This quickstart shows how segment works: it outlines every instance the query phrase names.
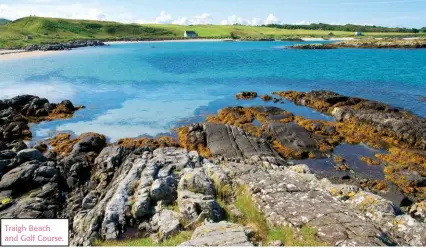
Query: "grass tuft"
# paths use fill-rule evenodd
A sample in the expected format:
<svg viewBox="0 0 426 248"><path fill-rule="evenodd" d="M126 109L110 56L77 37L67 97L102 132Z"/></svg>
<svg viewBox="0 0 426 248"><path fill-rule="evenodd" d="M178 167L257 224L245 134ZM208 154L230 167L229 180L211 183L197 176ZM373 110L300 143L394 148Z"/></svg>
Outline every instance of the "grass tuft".
<svg viewBox="0 0 426 248"><path fill-rule="evenodd" d="M145 238L135 239L120 241L95 241L94 246L108 246L110 247L119 246L138 247L136 246L149 247L156 246L165 247L163 246L168 247L177 246L191 239L192 233L194 232L190 231L184 231L168 239L163 241L164 242L157 243L152 240L152 238Z"/></svg>

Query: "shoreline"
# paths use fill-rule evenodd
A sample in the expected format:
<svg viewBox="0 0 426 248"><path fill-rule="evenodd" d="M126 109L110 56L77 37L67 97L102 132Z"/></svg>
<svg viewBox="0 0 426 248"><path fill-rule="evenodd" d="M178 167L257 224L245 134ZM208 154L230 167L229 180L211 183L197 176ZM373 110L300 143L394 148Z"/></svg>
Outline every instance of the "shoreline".
<svg viewBox="0 0 426 248"><path fill-rule="evenodd" d="M28 58L37 57L41 57L45 55L49 55L59 53L64 51L35 51L15 50L3 50L1 51L0 52L0 61L6 61L10 60Z"/></svg>
<svg viewBox="0 0 426 248"><path fill-rule="evenodd" d="M165 39L167 40L161 40L141 41L107 41L103 43L106 44L124 44L143 43L178 43L197 42L215 42L234 41L230 39L187 39L177 40L179 39L173 40L169 40Z"/></svg>
<svg viewBox="0 0 426 248"><path fill-rule="evenodd" d="M19 59L35 57L40 57L46 55L56 54L65 50L55 50L45 51L37 50L33 51L19 50L14 50L0 49L0 61L6 61L15 59ZM178 43L201 42L244 42L244 40L220 39L184 39L170 40L165 39L165 40L138 41L107 41L103 43L107 45L125 44L148 43ZM300 38L301 42L329 41L349 41L356 40L356 38L350 37L343 37L341 38L332 38L328 39L320 38ZM401 38L404 40L414 40L420 38ZM379 40L383 38L381 38L374 38ZM279 42L282 40L274 40Z"/></svg>

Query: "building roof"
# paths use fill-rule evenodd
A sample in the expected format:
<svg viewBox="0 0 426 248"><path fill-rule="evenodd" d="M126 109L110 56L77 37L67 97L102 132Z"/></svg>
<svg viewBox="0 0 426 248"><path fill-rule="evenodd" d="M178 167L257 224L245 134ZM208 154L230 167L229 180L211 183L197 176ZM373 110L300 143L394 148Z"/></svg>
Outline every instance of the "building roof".
<svg viewBox="0 0 426 248"><path fill-rule="evenodd" d="M194 31L185 31L186 34L196 34L196 32Z"/></svg>

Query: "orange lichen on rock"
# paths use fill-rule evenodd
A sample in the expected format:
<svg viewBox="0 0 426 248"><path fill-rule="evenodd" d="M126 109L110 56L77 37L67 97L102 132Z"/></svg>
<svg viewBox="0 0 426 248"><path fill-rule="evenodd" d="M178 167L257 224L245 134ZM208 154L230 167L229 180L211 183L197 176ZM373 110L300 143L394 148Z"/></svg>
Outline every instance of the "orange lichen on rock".
<svg viewBox="0 0 426 248"><path fill-rule="evenodd" d="M71 153L75 144L79 142L81 140L87 137L92 136L96 136L105 142L107 138L103 135L95 133L90 132L82 134L78 137L73 139L71 138L71 134L67 133L61 133L54 137L50 139L49 140L49 145L53 147L53 151L57 153L58 155L65 156Z"/></svg>
<svg viewBox="0 0 426 248"><path fill-rule="evenodd" d="M64 119L71 118L76 110L75 108L70 108L62 104L58 104L49 114L46 119L49 120Z"/></svg>
<svg viewBox="0 0 426 248"><path fill-rule="evenodd" d="M335 123L336 129L339 133L345 140L349 144L354 144L365 143L373 147L378 149L385 148L397 145L401 145L395 135L390 131L385 129L379 130L376 126L366 123L352 119L344 122Z"/></svg>
<svg viewBox="0 0 426 248"><path fill-rule="evenodd" d="M267 122L267 117L269 114L265 112L261 112L256 109L251 107L247 108L241 107L229 107L219 111L218 115L214 116L208 116L206 121L212 123L218 123L231 125L239 127L251 134L259 137L262 133L262 127L255 126L253 123L254 120L258 120L259 122L263 124Z"/></svg>
<svg viewBox="0 0 426 248"><path fill-rule="evenodd" d="M185 126L178 129L178 135L180 143L181 146L189 151L196 151L203 157L207 158L212 157L212 154L209 148L206 147L206 144L198 143L194 143L189 141L189 127Z"/></svg>
<svg viewBox="0 0 426 248"><path fill-rule="evenodd" d="M377 180L373 186L373 189L377 191L383 191L387 189L387 185L386 181L382 180L379 180L378 182Z"/></svg>
<svg viewBox="0 0 426 248"><path fill-rule="evenodd" d="M345 162L345 159L341 156L334 156L333 159L334 162L337 163L341 163Z"/></svg>
<svg viewBox="0 0 426 248"><path fill-rule="evenodd" d="M268 101L274 100L273 99L273 97L266 94L262 95L261 94L261 98L262 100L267 102Z"/></svg>
<svg viewBox="0 0 426 248"><path fill-rule="evenodd" d="M46 143L40 142L37 146L33 147L43 153L47 151L48 150L48 146L45 144Z"/></svg>
<svg viewBox="0 0 426 248"><path fill-rule="evenodd" d="M281 144L278 140L274 140L272 143L273 148L284 158L287 159L305 159L310 157L311 156L309 151L295 151L292 149L288 147Z"/></svg>
<svg viewBox="0 0 426 248"><path fill-rule="evenodd" d="M366 157L364 156L359 159L363 162L364 162L369 165L380 165L380 161L379 161L376 159L370 157Z"/></svg>
<svg viewBox="0 0 426 248"><path fill-rule="evenodd" d="M179 145L172 137L166 136L160 136L162 137L154 138L143 137L141 138L128 138L120 139L117 143L117 144L128 148L149 147L152 149L162 148L167 147L179 147Z"/></svg>
<svg viewBox="0 0 426 248"><path fill-rule="evenodd" d="M61 133L56 136L50 139L49 140L49 145L53 147L53 151L57 153L58 154L62 154L66 155L70 153L72 151L73 147L78 141L77 139L71 139L71 134L65 133Z"/></svg>
<svg viewBox="0 0 426 248"><path fill-rule="evenodd" d="M340 165L336 165L335 168L337 171L347 171L351 170L350 167L346 164L342 164Z"/></svg>
<svg viewBox="0 0 426 248"><path fill-rule="evenodd" d="M419 185L416 181L417 175L421 177L426 177L426 155L424 151L420 151L404 149L394 147L389 149L390 154L377 154L376 157L387 164L384 170L386 179L393 182L397 185L406 193L413 193L420 197L426 197L426 187Z"/></svg>
<svg viewBox="0 0 426 248"><path fill-rule="evenodd" d="M304 104L302 105L308 106L314 109L324 113L327 113L331 111L330 108L332 106L331 104L326 102L321 99L313 99L312 97L308 97L310 98L304 100ZM273 92L273 94L277 95L286 99L294 102L297 103L300 98L307 96L307 94L302 92L290 91L286 91L282 92Z"/></svg>
<svg viewBox="0 0 426 248"><path fill-rule="evenodd" d="M253 99L257 97L258 96L257 92L248 92L245 91L241 92L237 94L236 95L236 99L242 100L247 99Z"/></svg>

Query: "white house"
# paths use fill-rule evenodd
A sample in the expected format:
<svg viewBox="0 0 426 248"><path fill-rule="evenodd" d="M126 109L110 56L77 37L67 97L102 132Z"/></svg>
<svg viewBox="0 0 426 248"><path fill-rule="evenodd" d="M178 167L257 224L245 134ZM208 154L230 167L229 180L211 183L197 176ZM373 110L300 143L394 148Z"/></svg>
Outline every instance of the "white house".
<svg viewBox="0 0 426 248"><path fill-rule="evenodd" d="M194 38L198 37L197 33L194 31L185 31L184 36L186 38Z"/></svg>
<svg viewBox="0 0 426 248"><path fill-rule="evenodd" d="M362 36L362 32L355 32L355 36Z"/></svg>

